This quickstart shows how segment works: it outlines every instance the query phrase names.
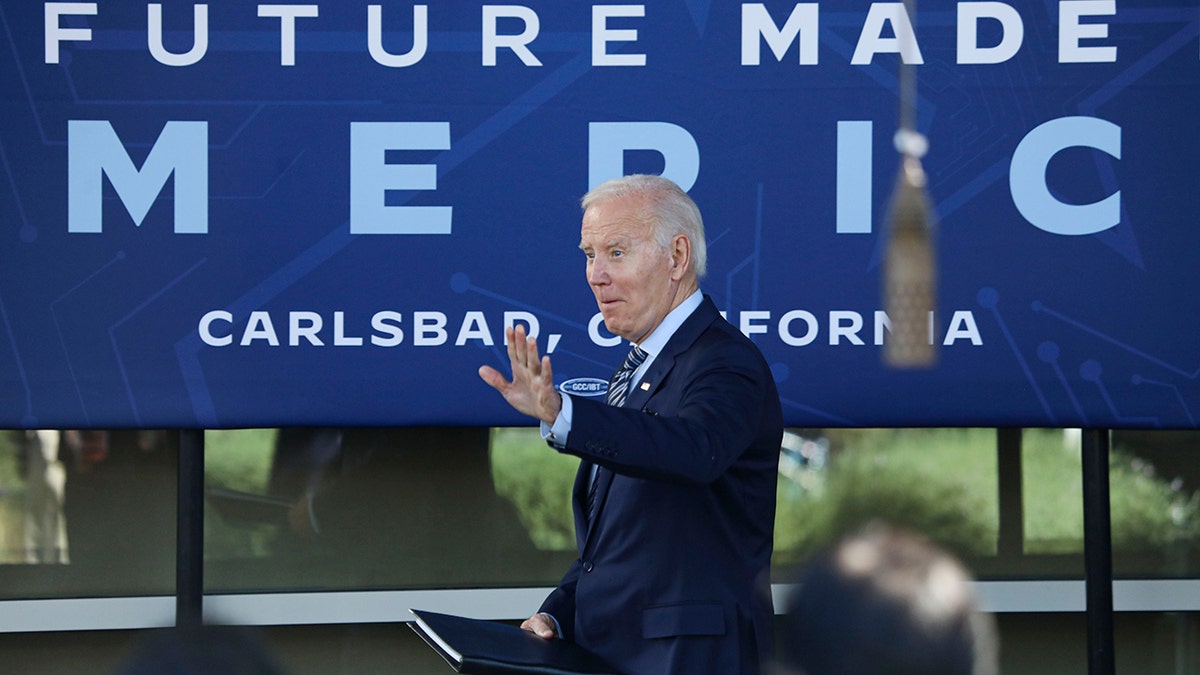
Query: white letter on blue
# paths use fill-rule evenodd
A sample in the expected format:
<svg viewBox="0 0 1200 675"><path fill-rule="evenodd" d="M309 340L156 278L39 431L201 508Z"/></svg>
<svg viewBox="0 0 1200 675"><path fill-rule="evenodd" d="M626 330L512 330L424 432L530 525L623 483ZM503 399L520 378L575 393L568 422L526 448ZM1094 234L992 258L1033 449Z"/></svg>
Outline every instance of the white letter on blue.
<svg viewBox="0 0 1200 675"><path fill-rule="evenodd" d="M98 233L102 231L103 174L107 176L136 225L140 225L170 176L174 172L174 229L175 233L204 234L208 232L208 161L207 122L168 121L140 170L136 168L109 122L70 120L68 124L68 233Z"/></svg>
<svg viewBox="0 0 1200 675"><path fill-rule="evenodd" d="M593 188L606 180L624 175L624 152L628 150L651 150L659 152L664 158L663 176L672 180L684 191L688 191L694 184L699 174L699 148L694 138L684 127L664 122L594 122L589 124L589 189Z"/></svg>
<svg viewBox="0 0 1200 675"><path fill-rule="evenodd" d="M451 234L452 206L386 206L385 193L390 190L437 190L437 168L435 164L393 164L386 161L387 150L450 150L450 127L449 122L355 122L351 124L350 211L350 230L352 234Z"/></svg>
<svg viewBox="0 0 1200 675"><path fill-rule="evenodd" d="M1093 117L1076 116L1056 119L1043 123L1028 133L1014 151L1010 169L1010 186L1014 204L1025 219L1035 226L1047 232L1063 235L1090 235L1106 230L1118 224L1120 220L1120 190L1098 202L1081 205L1068 204L1056 199L1047 186L1046 173L1049 162L1059 151L1071 147L1088 147L1103 151L1116 159L1121 157L1121 128L1113 123Z"/></svg>
<svg viewBox="0 0 1200 675"><path fill-rule="evenodd" d="M873 121L839 121L837 128L836 201L836 234L869 234L872 230L872 141Z"/></svg>

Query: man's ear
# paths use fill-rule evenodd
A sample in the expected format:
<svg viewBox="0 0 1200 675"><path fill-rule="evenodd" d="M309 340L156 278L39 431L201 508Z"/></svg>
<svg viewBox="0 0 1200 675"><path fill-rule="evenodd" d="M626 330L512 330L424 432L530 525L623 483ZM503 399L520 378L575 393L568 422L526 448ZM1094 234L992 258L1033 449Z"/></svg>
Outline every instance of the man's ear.
<svg viewBox="0 0 1200 675"><path fill-rule="evenodd" d="M689 239L685 234L680 234L675 236L672 241L670 250L671 258L671 278L677 281L682 279L690 268L691 244Z"/></svg>

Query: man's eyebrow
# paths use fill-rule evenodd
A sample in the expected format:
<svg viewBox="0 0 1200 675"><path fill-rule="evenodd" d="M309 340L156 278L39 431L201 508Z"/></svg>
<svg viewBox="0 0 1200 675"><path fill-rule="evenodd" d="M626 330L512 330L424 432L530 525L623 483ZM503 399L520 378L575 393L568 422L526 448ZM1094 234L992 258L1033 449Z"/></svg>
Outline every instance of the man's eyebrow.
<svg viewBox="0 0 1200 675"><path fill-rule="evenodd" d="M613 239L599 245L599 248L607 250L608 249L624 247L630 246L629 242L625 239ZM579 248L585 250L592 247L584 242L580 242Z"/></svg>

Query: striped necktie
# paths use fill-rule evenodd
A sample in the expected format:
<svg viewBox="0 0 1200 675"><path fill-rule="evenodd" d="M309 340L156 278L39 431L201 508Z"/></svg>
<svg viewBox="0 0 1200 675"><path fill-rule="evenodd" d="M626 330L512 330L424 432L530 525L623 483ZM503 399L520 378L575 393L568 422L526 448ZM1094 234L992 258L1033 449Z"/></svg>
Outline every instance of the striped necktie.
<svg viewBox="0 0 1200 675"><path fill-rule="evenodd" d="M630 351L622 365L614 375L610 383L606 398L606 404L620 407L624 403L632 376L639 366L644 362L648 355L645 351L635 346ZM594 521L598 504L597 495L597 487L600 467L596 467L596 471L590 483L587 496L587 519L590 524Z"/></svg>
<svg viewBox="0 0 1200 675"><path fill-rule="evenodd" d="M645 351L635 345L630 351L620 369L614 374L607 393L606 400L607 405L620 406L624 403L632 377L637 368L644 362L648 355Z"/></svg>

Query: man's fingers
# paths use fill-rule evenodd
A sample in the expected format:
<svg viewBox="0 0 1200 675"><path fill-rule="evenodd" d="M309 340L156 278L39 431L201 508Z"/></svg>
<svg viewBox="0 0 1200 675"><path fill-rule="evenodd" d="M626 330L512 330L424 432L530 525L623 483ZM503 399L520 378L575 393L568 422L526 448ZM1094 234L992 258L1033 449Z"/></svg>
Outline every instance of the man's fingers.
<svg viewBox="0 0 1200 675"><path fill-rule="evenodd" d="M545 639L550 639L555 637L555 629L551 622L542 614L537 614L525 620L521 625L521 628L538 636Z"/></svg>
<svg viewBox="0 0 1200 675"><path fill-rule="evenodd" d="M511 381L494 367L485 365L479 367L478 374L483 381L498 391L513 408L522 413L550 424L561 409L561 398L553 387L553 378L549 355L540 356L535 338L527 336L523 324L504 329L511 368Z"/></svg>
<svg viewBox="0 0 1200 675"><path fill-rule="evenodd" d="M536 339L530 337L526 339L526 362L529 369L534 376L540 375L541 370Z"/></svg>
<svg viewBox="0 0 1200 675"><path fill-rule="evenodd" d="M518 324L514 327L506 328L507 349L513 372L513 381L525 380L525 372L535 378L540 376L542 369L536 339L527 335L523 324Z"/></svg>
<svg viewBox="0 0 1200 675"><path fill-rule="evenodd" d="M491 366L484 365L479 368L478 373L481 378L489 385L494 388L501 391L508 385L508 382L501 373Z"/></svg>
<svg viewBox="0 0 1200 675"><path fill-rule="evenodd" d="M521 335L518 335L517 329L506 328L507 349L508 355L514 371L525 362L523 360L524 352L524 342L523 329L520 330Z"/></svg>

